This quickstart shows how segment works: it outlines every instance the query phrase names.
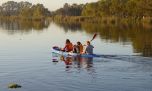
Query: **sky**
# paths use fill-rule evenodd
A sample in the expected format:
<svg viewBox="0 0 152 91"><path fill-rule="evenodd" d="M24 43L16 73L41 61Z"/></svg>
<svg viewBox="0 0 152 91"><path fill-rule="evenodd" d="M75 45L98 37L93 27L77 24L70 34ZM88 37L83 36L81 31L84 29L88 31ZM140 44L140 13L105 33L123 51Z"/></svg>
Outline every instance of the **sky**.
<svg viewBox="0 0 152 91"><path fill-rule="evenodd" d="M52 11L57 9L61 7L66 3L72 4L75 3L80 4L84 3L82 4L90 2L95 2L99 0L0 0L0 4L1 6L3 2L4 3L8 1L14 1L18 2L22 1L26 1L30 2L34 4L39 3L43 4L45 7Z"/></svg>

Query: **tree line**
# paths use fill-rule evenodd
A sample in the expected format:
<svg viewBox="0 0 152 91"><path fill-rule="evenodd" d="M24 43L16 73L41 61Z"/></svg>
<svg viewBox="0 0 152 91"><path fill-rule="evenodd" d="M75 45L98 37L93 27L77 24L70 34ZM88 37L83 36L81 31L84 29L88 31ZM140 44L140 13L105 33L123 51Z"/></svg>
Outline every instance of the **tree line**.
<svg viewBox="0 0 152 91"><path fill-rule="evenodd" d="M125 18L130 17L140 18L147 17L151 17L152 15L152 0L99 0L99 1L91 3L87 3L83 5L83 4L78 5L76 4L70 5L66 3L63 7L64 8L61 8L53 12L55 14L53 15L57 15L74 16L88 16L95 17L112 16L121 17Z"/></svg>
<svg viewBox="0 0 152 91"><path fill-rule="evenodd" d="M0 16L17 16L29 18L37 17L54 16L58 15L65 16L76 16L93 17L100 17L107 16L105 17L112 16L121 17L125 18L132 17L136 18L151 17L152 15L152 0L99 0L99 1L91 3L81 4L73 4L71 5L67 3L65 3L63 7L51 12L41 4L37 4L33 5L32 3L26 2L19 2L9 1L5 3L3 3L0 7Z"/></svg>
<svg viewBox="0 0 152 91"><path fill-rule="evenodd" d="M100 1L93 3L86 4L84 8L83 7L82 15L85 16L94 16L98 17L105 16L109 16L126 17L134 17L138 18L147 17L151 17L152 15L152 0L100 0Z"/></svg>
<svg viewBox="0 0 152 91"><path fill-rule="evenodd" d="M39 4L33 5L32 3L26 2L22 2L24 1L20 2L9 1L5 3L3 3L0 7L0 16L18 16L28 18L39 17L43 17L50 16L51 12L46 8L42 5L44 4Z"/></svg>

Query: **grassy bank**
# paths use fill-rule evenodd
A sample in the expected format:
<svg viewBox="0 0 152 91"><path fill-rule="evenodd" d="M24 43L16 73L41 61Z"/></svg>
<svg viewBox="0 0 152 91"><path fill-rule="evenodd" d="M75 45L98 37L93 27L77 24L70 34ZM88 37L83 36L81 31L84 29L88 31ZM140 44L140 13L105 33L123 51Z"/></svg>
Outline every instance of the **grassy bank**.
<svg viewBox="0 0 152 91"><path fill-rule="evenodd" d="M142 24L146 27L147 27L151 28L152 26L151 27L152 23L152 17L134 18L136 17L121 18L112 16L110 17L94 17L78 16L69 16L55 15L57 16L47 17L28 17L12 16L0 16L0 20L3 21L3 20L6 21L4 20L15 21L20 20L24 21L28 20L29 22L29 20L34 21L43 21L45 20L58 22L65 23L99 23L107 25L124 25L128 26L132 24Z"/></svg>
<svg viewBox="0 0 152 91"><path fill-rule="evenodd" d="M61 16L57 15L57 16L52 17L52 20L59 22L66 22L64 23L69 22L71 23L76 22L80 23L83 22L92 23L96 23L111 24L121 24L119 23L124 24L133 24L131 23L136 24L141 23L148 24L152 24L152 18L150 17L138 18L132 17L126 18L112 17L114 16L110 17L92 17L78 16Z"/></svg>

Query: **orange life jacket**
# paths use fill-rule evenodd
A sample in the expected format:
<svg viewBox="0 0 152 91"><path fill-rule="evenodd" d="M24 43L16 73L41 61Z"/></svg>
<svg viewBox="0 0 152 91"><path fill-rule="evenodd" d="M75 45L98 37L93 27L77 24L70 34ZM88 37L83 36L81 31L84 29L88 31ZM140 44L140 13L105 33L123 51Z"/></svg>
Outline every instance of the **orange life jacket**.
<svg viewBox="0 0 152 91"><path fill-rule="evenodd" d="M83 45L79 45L79 49L80 53L83 53Z"/></svg>
<svg viewBox="0 0 152 91"><path fill-rule="evenodd" d="M69 43L65 45L64 50L68 52L72 51L73 49L73 44L71 43Z"/></svg>

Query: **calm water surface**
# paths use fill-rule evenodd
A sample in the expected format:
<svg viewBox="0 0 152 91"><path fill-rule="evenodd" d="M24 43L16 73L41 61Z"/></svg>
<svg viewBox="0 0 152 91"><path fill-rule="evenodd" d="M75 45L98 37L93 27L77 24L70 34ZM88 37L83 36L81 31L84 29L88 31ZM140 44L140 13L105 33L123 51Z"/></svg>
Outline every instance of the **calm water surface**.
<svg viewBox="0 0 152 91"><path fill-rule="evenodd" d="M0 91L11 91L7 87L8 84L13 82L22 85L22 88L16 89L19 91L51 91L49 90L58 91L152 91L152 64L151 51L151 46L152 34L151 29L144 31L139 26L135 31L138 33L133 32L133 28L129 29L125 28L121 31L115 27L104 27L100 25L78 24L64 24L43 22L9 22L0 22ZM51 47L55 45L64 46L64 42L68 37L75 44L78 40L85 44L85 40L90 40L95 32L97 32L98 36L92 43L95 47L94 52L98 54L111 55L119 55L114 57L100 58L95 58L91 59L87 58L66 58L62 62L59 57L51 53ZM130 56L138 53L142 56ZM58 62L52 62L53 60Z"/></svg>

